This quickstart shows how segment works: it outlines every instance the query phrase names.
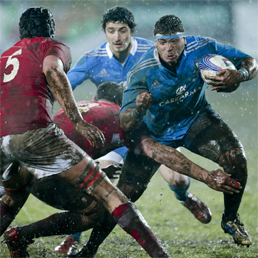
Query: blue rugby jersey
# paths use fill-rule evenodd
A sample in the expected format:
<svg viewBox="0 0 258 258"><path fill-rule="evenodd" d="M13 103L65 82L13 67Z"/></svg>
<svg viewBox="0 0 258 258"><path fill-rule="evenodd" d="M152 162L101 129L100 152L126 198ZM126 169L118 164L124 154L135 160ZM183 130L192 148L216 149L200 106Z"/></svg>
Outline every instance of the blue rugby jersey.
<svg viewBox="0 0 258 258"><path fill-rule="evenodd" d="M161 65L157 51L154 46L141 58L128 74L127 81L127 88L124 94L121 113L129 108L135 108L135 102L137 95L143 92L150 92L153 96L153 104L144 117L144 121L153 134L152 136L158 141L164 144L168 145L174 140L182 139L203 108L208 104L205 95L205 84L201 77L196 64L200 58L207 54L216 54L221 55L227 58L237 67L241 64L242 60L249 57L238 49L217 43L214 39L202 37L186 36L186 44L181 61L176 70L176 74L170 71Z"/></svg>
<svg viewBox="0 0 258 258"><path fill-rule="evenodd" d="M154 42L141 38L133 38L133 45L131 49L130 54L123 65L114 58L112 53L109 47L108 41L97 48L91 51L84 54L84 55L74 66L68 73L67 75L69 79L72 86L73 90L85 80L89 79L98 87L102 83L108 81L118 82L123 85L126 85L126 76L129 71L146 51L150 49L154 44Z"/></svg>

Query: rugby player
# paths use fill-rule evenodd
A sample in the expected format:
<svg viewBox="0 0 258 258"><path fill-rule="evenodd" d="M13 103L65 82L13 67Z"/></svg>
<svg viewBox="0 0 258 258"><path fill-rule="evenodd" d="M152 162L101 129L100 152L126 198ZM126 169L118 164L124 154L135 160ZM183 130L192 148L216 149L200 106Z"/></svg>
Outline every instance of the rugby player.
<svg viewBox="0 0 258 258"><path fill-rule="evenodd" d="M125 91L120 115L121 127L129 133L134 143L127 155L124 164L122 174L126 174L127 179L121 181L125 187L118 186L130 199L131 194L135 194L136 190L140 193L137 185L129 192L125 190L127 184L131 186L130 175L132 166L141 167L142 176L147 184L160 164L148 162L142 156L136 155L133 150L147 137L154 139L164 146L169 146L176 148L183 146L192 152L211 160L219 165L236 180L240 182L242 188L239 193L231 195L224 192L224 211L221 222L222 229L233 237L234 242L239 245L249 246L252 242L251 237L240 220L238 211L247 181L247 162L244 148L236 135L211 106L206 99L205 92L205 85L195 64L206 54L216 54L221 55L230 60L238 70L223 69L215 76L206 78L211 80L212 90L219 92L231 92L237 89L240 83L253 79L258 73L256 60L236 48L221 44L210 38L184 35L184 27L182 21L176 15L167 15L160 18L156 23L154 28L155 46L148 51L129 73L127 79L128 87ZM163 151L155 154L163 160ZM147 174L145 169L152 171L152 173Z"/></svg>
<svg viewBox="0 0 258 258"><path fill-rule="evenodd" d="M69 81L66 75L71 63L71 57L69 48L60 42L54 40L55 22L52 13L47 9L38 7L28 9L21 14L19 25L21 40L4 52L0 58L1 72L0 76L1 110L0 155L1 165L0 169L1 179L6 193L0 201L0 236L4 233L26 201L30 193L31 183L29 179L21 180L20 174L24 168L28 169L32 175L38 178L55 177L83 193L86 201L88 196L92 197L112 214L114 218L126 232L133 236L148 254L152 257L170 257L159 243L148 225L134 204L129 201L110 181L90 156L85 153L80 147L68 139L63 133L53 122L52 106L55 97L78 133L85 137L93 147L101 148L105 143L104 135L100 130L83 119L74 99ZM18 256L12 248L16 246L12 242L18 239L18 234L10 234L6 241L13 257Z"/></svg>

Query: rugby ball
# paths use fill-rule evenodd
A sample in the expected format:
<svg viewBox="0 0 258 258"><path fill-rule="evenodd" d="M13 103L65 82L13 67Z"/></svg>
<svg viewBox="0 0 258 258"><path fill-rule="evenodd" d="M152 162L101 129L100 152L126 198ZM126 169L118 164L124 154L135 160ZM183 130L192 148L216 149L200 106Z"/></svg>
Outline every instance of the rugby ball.
<svg viewBox="0 0 258 258"><path fill-rule="evenodd" d="M208 84L212 81L208 79L206 79L206 76L216 76L216 73L221 70L223 69L227 69L236 70L236 69L233 63L226 58L220 55L210 54L204 56L199 60L198 65L198 66L202 79Z"/></svg>

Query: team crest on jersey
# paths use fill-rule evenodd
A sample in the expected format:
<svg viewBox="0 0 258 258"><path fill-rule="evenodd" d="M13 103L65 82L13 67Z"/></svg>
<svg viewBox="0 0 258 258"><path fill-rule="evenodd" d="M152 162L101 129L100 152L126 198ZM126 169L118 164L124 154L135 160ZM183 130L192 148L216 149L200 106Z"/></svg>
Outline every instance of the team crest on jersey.
<svg viewBox="0 0 258 258"><path fill-rule="evenodd" d="M156 79L155 80L152 84L152 89L155 88L157 88L161 86L160 82Z"/></svg>
<svg viewBox="0 0 258 258"><path fill-rule="evenodd" d="M105 68L102 70L101 71L97 76L98 77L106 77L110 76L107 72Z"/></svg>
<svg viewBox="0 0 258 258"><path fill-rule="evenodd" d="M176 91L176 95L180 95L184 93L186 89L186 83L184 86L180 86Z"/></svg>
<svg viewBox="0 0 258 258"><path fill-rule="evenodd" d="M99 105L99 103L86 103L88 104L82 103L84 104L78 104L78 108L81 114L82 113L87 113L91 108Z"/></svg>

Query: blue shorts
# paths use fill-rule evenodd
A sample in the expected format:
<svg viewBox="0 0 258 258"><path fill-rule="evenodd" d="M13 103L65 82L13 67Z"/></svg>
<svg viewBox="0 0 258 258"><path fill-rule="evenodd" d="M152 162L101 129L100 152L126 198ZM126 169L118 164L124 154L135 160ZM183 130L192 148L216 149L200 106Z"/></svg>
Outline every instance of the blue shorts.
<svg viewBox="0 0 258 258"><path fill-rule="evenodd" d="M114 150L112 151L120 155L120 157L121 155L124 161L126 156L126 155L128 151L128 149L124 146L125 147L121 147Z"/></svg>

